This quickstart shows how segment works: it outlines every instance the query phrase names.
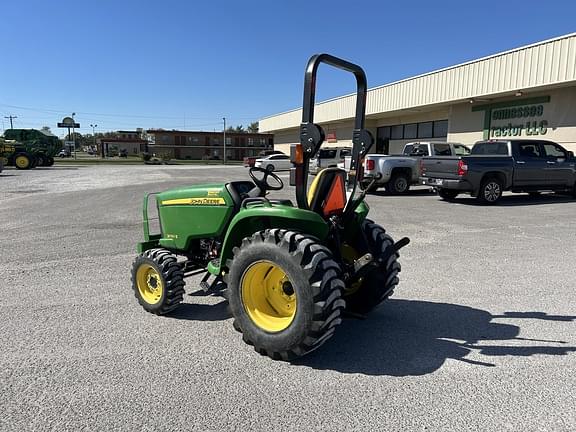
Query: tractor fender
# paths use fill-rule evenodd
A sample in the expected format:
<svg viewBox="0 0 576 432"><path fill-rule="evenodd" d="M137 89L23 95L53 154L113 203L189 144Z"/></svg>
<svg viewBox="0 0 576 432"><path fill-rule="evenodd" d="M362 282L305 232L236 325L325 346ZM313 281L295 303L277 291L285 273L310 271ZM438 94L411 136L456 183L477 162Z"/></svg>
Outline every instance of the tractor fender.
<svg viewBox="0 0 576 432"><path fill-rule="evenodd" d="M281 228L296 231L316 237L321 241L325 240L328 234L329 227L319 214L311 211L285 205L267 205L250 207L240 210L232 220L229 225L225 236L220 255L220 267L210 266L209 271L214 274L220 274L226 267L227 260L233 258L233 248L241 244L243 238L251 236L256 232L270 228Z"/></svg>

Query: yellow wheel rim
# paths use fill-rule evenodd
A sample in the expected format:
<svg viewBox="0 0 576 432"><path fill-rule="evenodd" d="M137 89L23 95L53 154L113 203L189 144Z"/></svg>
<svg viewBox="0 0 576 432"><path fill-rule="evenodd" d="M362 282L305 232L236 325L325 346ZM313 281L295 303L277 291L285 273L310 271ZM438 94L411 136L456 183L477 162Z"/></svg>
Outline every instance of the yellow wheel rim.
<svg viewBox="0 0 576 432"><path fill-rule="evenodd" d="M287 275L281 267L269 261L259 261L249 266L242 276L240 285L242 300L245 309L254 324L265 331L273 333L282 331L289 327L294 319L297 307L297 296Z"/></svg>
<svg viewBox="0 0 576 432"><path fill-rule="evenodd" d="M344 242L341 247L341 254L343 259L346 264L353 264L355 260L356 260L361 256L356 249ZM345 296L353 294L359 290L362 285L363 279L364 278L360 278L349 286L346 286L344 293Z"/></svg>
<svg viewBox="0 0 576 432"><path fill-rule="evenodd" d="M30 161L28 157L24 156L17 156L15 160L15 163L17 167L22 168L26 168L30 165Z"/></svg>
<svg viewBox="0 0 576 432"><path fill-rule="evenodd" d="M163 282L161 277L157 270L152 266L148 264L141 264L137 271L136 279L138 290L142 299L151 305L157 304L160 300L162 296L164 288Z"/></svg>

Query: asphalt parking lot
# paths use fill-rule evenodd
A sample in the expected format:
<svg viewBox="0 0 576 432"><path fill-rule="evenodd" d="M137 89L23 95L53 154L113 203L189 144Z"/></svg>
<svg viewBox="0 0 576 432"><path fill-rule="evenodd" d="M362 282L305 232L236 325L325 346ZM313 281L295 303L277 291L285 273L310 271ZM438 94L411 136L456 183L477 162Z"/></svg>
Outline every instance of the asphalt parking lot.
<svg viewBox="0 0 576 432"><path fill-rule="evenodd" d="M144 193L185 184L248 178L243 167L145 166L58 166L30 171L7 169L0 174L0 300L3 336L0 340L0 431L45 430L262 430L337 431L367 430L572 431L576 429L576 293L576 201L550 194L534 200L525 195L506 195L498 207L478 207L468 197L447 204L421 187L404 197L370 195L371 217L384 226L395 239L408 235L413 242L401 251L402 279L394 297L365 320L346 319L333 338L319 350L291 364L273 361L254 352L233 329L223 299L190 295L176 313L161 318L147 313L137 304L130 287L130 268L141 233L141 201ZM198 289L198 279L188 279L188 293ZM288 186L277 197L294 198Z"/></svg>

